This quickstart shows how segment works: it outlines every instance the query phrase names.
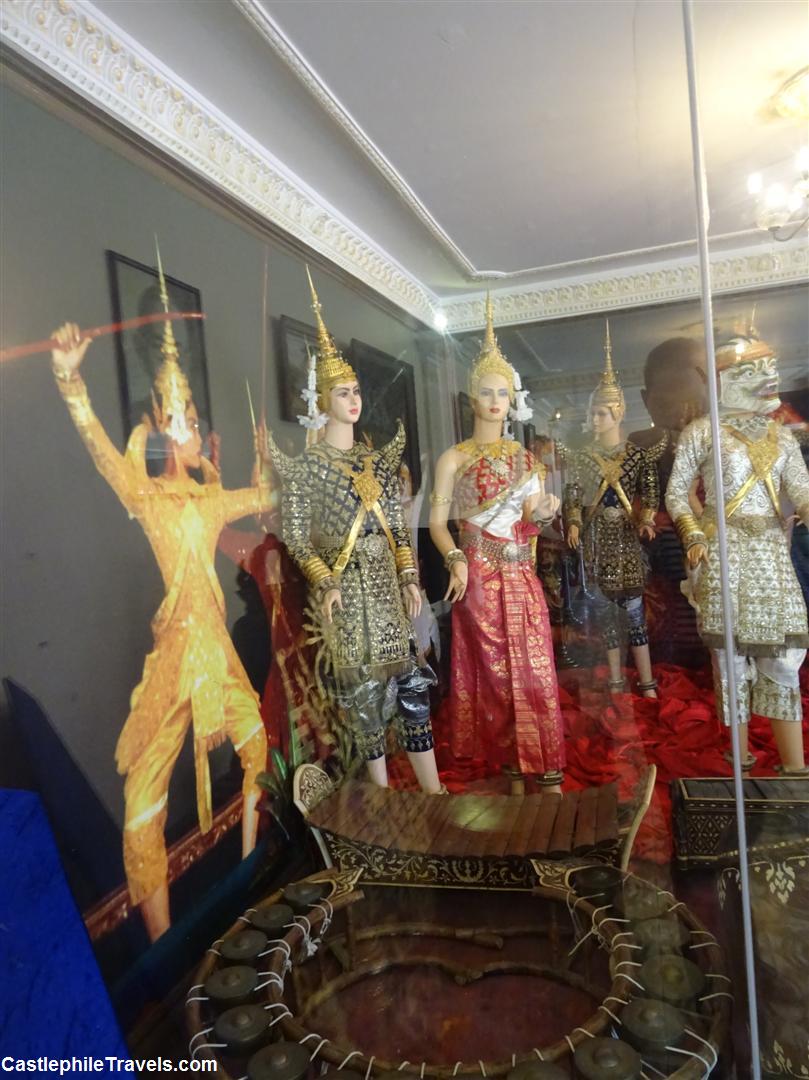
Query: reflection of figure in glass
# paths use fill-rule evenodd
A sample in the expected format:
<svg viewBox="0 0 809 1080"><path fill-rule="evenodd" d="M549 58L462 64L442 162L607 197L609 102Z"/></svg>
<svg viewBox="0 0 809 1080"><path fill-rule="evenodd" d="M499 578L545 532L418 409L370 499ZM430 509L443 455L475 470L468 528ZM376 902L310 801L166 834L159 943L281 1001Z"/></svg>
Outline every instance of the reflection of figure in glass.
<svg viewBox="0 0 809 1080"><path fill-rule="evenodd" d="M664 441L648 451L623 440L621 424L625 411L624 395L613 370L609 329L607 325L605 371L589 402L588 419L594 438L589 448L575 452L565 451L570 471L563 498L567 542L572 549L583 546L583 561L588 593L595 595L595 607L606 645L611 692L621 692L626 688L621 669L619 630L623 613L628 624L628 636L639 678L638 688L644 697L657 698L657 683L652 675L643 597L647 566L638 537L651 540L655 537L654 521L660 498L656 462ZM641 510L637 524L633 507L636 496L640 496Z"/></svg>
<svg viewBox="0 0 809 1080"><path fill-rule="evenodd" d="M255 848L260 790L254 780L265 765L266 741L255 695L226 631L224 597L213 566L218 535L228 521L271 510L274 500L263 487L224 492L216 469L202 457L195 408L178 357L170 322L165 323L162 364L155 383L155 420L168 445L167 467L162 477L148 477L143 453L150 426L144 422L133 431L124 456L115 448L94 413L78 370L89 344L74 324L67 324L53 335L62 345L52 353L57 383L78 431L99 470L131 516L138 520L152 546L167 592L152 624L155 646L146 660L142 679L131 696L131 710L116 748L116 763L125 780L124 862L132 904L139 905L152 941L170 926L167 857L164 835L170 777L190 724L193 728L199 823L203 834L213 825L208 752L229 737L240 758L243 770L242 854ZM201 484L189 473L201 469Z"/></svg>
<svg viewBox="0 0 809 1080"><path fill-rule="evenodd" d="M707 412L707 384L705 350L702 342L687 337L677 337L662 342L649 353L644 368L644 387L640 391L653 425L648 430L632 432L628 437L629 442L648 450L665 440L657 465L660 492L665 491L674 461L674 452L682 430L688 423ZM648 547L650 570L644 593L652 655L659 660L690 665L704 663L705 656L696 625L695 613L681 592L681 583L685 577L680 540L668 515L662 507L655 518L656 536Z"/></svg>
<svg viewBox="0 0 809 1080"><path fill-rule="evenodd" d="M355 373L338 351L322 319L319 302L312 285L313 308L319 325L316 382L309 401L323 410L315 422L324 424L324 438L295 459L286 458L270 439L270 455L283 480L283 530L288 550L308 581L311 600L337 684L340 705L346 710L357 744L374 782L386 787L385 720L398 712L398 735L423 790L437 794L441 789L435 762L428 691L435 678L429 669L419 669L413 654L410 618L418 614L422 601L409 532L405 524L399 493L399 469L405 446L402 424L393 440L379 451L354 441L354 426L360 417L362 399Z"/></svg>
<svg viewBox="0 0 809 1080"><path fill-rule="evenodd" d="M544 493L543 470L520 444L502 434L513 403L512 418L522 420L530 416L516 372L504 357L494 335L491 301L487 298L485 338L470 377L470 394L475 416L472 438L447 450L437 462L429 530L451 576L445 599L452 600L451 747L457 759L484 759L488 766L511 773L514 793L524 790L523 776L534 774L547 789L559 791L565 757L561 713L554 667L552 639L546 603L535 570L536 523L545 524L555 516L560 500ZM457 548L448 527L450 506L454 503L459 521L461 546Z"/></svg>
<svg viewBox="0 0 809 1080"><path fill-rule="evenodd" d="M309 744L318 758L326 757L331 744L327 727L327 706L319 695L313 671L314 650L307 643L308 633L304 625L306 584L279 536L272 532L263 534L227 527L222 533L218 547L251 576L262 602L265 624L269 629L269 648L264 659L270 671L259 692L261 697L261 712L270 746L279 748L285 758L291 761L298 748ZM297 741L297 748L291 745L291 735Z"/></svg>
<svg viewBox="0 0 809 1080"><path fill-rule="evenodd" d="M162 363L163 326L162 322L155 322L125 332L125 342L132 344L134 353L140 363L128 364L129 415L133 420L149 413L151 406L151 391L158 371ZM181 322L172 328L175 335L179 353L185 358L187 369L191 372L192 347L199 341L199 328L189 323ZM137 315L142 316L163 312L160 284L147 286L138 296ZM174 292L169 295L170 310L187 311L187 295ZM195 379L191 373L191 383Z"/></svg>
<svg viewBox="0 0 809 1080"><path fill-rule="evenodd" d="M806 608L791 560L780 503L781 492L792 502L802 523L809 524L809 476L794 435L769 417L779 406L776 352L751 330L729 340L716 349L721 425L721 454L726 507L728 560L735 646L733 658L743 766L750 769L756 760L748 751L748 722L751 711L769 718L784 770L794 773L805 772L798 673L809 639ZM712 653L716 696L727 724L727 669L721 601L720 558L716 532L716 498L710 422L707 417L694 421L681 435L665 502L686 550L700 633ZM697 476L704 480L705 510L700 520L693 514L688 495Z"/></svg>

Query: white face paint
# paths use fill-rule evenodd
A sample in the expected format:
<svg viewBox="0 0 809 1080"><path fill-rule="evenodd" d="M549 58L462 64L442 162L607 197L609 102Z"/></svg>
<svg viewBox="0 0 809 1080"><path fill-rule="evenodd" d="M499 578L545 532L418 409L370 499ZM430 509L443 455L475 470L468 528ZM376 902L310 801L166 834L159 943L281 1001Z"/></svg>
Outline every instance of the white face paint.
<svg viewBox="0 0 809 1080"><path fill-rule="evenodd" d="M765 415L773 412L779 407L777 357L769 356L738 362L720 373L720 404L725 411L754 413Z"/></svg>

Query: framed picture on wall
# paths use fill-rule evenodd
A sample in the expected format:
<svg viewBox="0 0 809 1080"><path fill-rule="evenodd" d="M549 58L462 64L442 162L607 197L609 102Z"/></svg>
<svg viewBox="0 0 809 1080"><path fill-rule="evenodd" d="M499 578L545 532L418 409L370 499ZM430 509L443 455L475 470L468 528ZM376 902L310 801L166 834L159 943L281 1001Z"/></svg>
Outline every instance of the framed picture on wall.
<svg viewBox="0 0 809 1080"><path fill-rule="evenodd" d="M152 416L152 386L162 361L161 346L164 323L156 322L135 329L119 332L115 335L124 435L127 440L133 428L140 423L144 415ZM117 322L162 311L157 271L153 268L110 250L106 254L110 282L113 318ZM202 435L211 430L212 420L203 320L176 320L172 324L182 367L188 379L199 416ZM175 311L202 312L201 295L199 289L166 275L166 284L169 297L169 309Z"/></svg>
<svg viewBox="0 0 809 1080"><path fill-rule="evenodd" d="M403 422L406 434L405 463L410 471L413 493L418 492L421 485L421 469L417 420L414 369L410 364L353 338L350 350L350 360L361 384L363 400L361 417L357 429L358 437L366 436L375 448L380 448L395 435L399 418Z"/></svg>
<svg viewBox="0 0 809 1080"><path fill-rule="evenodd" d="M278 381L279 411L282 420L297 423L297 419L305 410L305 403L301 396L301 391L307 386L308 376L309 352L315 353L317 345L317 332L314 327L293 318L283 315L273 321L276 347Z"/></svg>

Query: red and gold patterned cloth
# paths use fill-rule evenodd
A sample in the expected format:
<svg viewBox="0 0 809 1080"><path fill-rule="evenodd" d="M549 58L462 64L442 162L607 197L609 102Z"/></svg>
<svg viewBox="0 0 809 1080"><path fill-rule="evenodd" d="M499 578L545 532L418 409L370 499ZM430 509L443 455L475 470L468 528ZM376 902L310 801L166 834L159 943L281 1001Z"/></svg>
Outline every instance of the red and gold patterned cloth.
<svg viewBox="0 0 809 1080"><path fill-rule="evenodd" d="M492 447L482 447L457 482L455 496L460 516L467 519L462 525L460 543L468 558L469 578L466 596L453 607L450 705L452 753L458 759L485 761L488 771L515 765L522 773L538 775L562 769L565 759L563 730L547 605L534 566L536 528L520 520L524 501L541 489L532 456L516 444L503 440ZM491 521L498 534L481 527L479 514L470 514L476 504L481 512L492 511ZM502 536L507 522L509 536Z"/></svg>

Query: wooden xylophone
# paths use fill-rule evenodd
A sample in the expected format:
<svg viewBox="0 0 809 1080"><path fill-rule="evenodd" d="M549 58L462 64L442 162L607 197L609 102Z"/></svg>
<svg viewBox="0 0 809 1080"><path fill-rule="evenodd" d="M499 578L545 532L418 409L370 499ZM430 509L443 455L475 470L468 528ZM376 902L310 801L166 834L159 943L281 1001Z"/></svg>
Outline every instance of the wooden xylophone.
<svg viewBox="0 0 809 1080"><path fill-rule="evenodd" d="M521 796L470 794L443 796L397 791L350 779L328 794L308 811L309 824L319 831L334 864L344 870L362 870L363 881L382 884L485 888L531 888L535 881L529 860L535 858L558 860L593 855L610 860L618 850L620 840L618 799L615 784L566 793L544 793Z"/></svg>

